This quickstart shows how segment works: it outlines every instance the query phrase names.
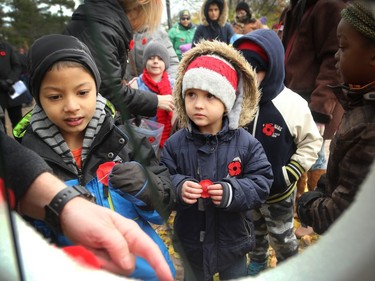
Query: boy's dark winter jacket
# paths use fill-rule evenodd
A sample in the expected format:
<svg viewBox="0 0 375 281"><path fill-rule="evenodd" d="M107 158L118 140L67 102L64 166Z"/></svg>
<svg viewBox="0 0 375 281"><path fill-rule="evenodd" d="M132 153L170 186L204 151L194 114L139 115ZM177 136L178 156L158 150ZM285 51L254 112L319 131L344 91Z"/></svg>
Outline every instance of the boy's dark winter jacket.
<svg viewBox="0 0 375 281"><path fill-rule="evenodd" d="M158 160L155 156L153 149L145 137L139 138L136 134L133 141L129 141L129 135L125 133L125 129L122 130L116 126L110 112L107 112L107 116L104 121L102 127L91 146L86 159L78 173L69 167L53 149L47 144L32 130L31 126L27 127L26 132L22 139L22 144L31 149L41 156L53 170L55 175L64 181L66 181L78 178L79 182L83 186L95 177L99 165L109 161L122 162L137 161L142 163L145 168L149 171L150 178L150 182L157 190L163 203L166 211L171 212L174 202L174 195L172 194L170 177L167 168L158 164ZM138 149L142 158L147 160L143 163L135 153Z"/></svg>
<svg viewBox="0 0 375 281"><path fill-rule="evenodd" d="M261 144L244 129L240 127L249 123L253 117L259 100L259 93L257 89L255 74L252 70L243 56L224 43L216 41L204 41L185 54L180 63L177 78L174 89L178 117L182 128L168 139L162 152L161 161L168 167L177 196L176 209L177 213L174 222L174 226L177 236L190 263L204 270L205 279L211 278L215 273L230 267L234 260L245 256L254 246L253 224L248 214L248 210L259 207L267 199L273 179L272 169ZM198 56L207 54L216 54L230 62L240 74L236 101L232 109L223 120L222 130L215 135L205 135L200 133L197 128L190 120L185 111L182 89L183 74L191 61ZM183 202L181 196L181 187L186 180L197 181L208 179L226 186L230 184L233 196L228 207L216 207L209 198L202 199L205 211L201 211L198 203L189 206Z"/></svg>
<svg viewBox="0 0 375 281"><path fill-rule="evenodd" d="M167 165L172 176L172 181L175 186L178 200L177 205L174 229L190 262L199 267L206 264L209 266L211 275L230 266L230 262L242 256L251 251L255 243L254 239L253 224L245 212L251 209L256 208L267 199L269 192L269 186L272 181L272 173L270 165L259 142L254 137L249 141L248 132L242 128L237 130L229 130L227 121L223 130L216 135L202 135L195 128L191 133L186 129L182 129L171 136L163 150L161 161ZM209 179L214 182L225 182L230 183L233 189L233 200L228 208L218 208L214 206L210 199L203 199L205 211L199 211L198 204L186 205L181 199L181 186L187 180L199 181L204 179ZM232 173L231 167L240 163L241 167L238 173ZM204 242L200 241L204 232Z"/></svg>

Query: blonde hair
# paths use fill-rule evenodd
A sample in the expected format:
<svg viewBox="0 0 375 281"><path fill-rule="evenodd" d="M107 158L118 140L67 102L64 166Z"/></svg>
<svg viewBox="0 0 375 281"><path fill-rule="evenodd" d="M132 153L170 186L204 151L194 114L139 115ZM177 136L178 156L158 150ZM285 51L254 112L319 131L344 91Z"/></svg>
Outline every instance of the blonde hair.
<svg viewBox="0 0 375 281"><path fill-rule="evenodd" d="M159 26L161 21L163 5L161 0L118 0L123 9L126 14L133 14L128 18L133 28L133 32L142 31L146 29L150 33L156 30Z"/></svg>

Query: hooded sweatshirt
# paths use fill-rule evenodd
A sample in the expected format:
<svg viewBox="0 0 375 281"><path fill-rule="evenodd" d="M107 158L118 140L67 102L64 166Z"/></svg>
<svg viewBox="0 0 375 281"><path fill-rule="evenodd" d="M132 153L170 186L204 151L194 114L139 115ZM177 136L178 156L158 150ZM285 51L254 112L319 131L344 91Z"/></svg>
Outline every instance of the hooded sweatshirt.
<svg viewBox="0 0 375 281"><path fill-rule="evenodd" d="M202 4L201 11L201 18L202 24L198 25L193 38L192 43L193 48L201 39L212 41L217 40L229 44L232 37L235 34L231 24L227 23L229 8L225 0L207 0ZM211 4L218 4L220 11L220 15L217 21L213 21L209 19L208 13L208 9Z"/></svg>
<svg viewBox="0 0 375 281"><path fill-rule="evenodd" d="M294 190L296 186L296 182L303 172L307 171L316 160L322 143L322 139L316 126L307 103L302 97L289 89L283 83L285 75L284 66L284 49L280 40L277 35L273 30L259 29L245 35L234 42L235 49L244 41L252 41L262 48L266 52L268 59L268 66L265 77L259 87L261 91L261 97L259 105L259 109L254 120L247 125L249 132L261 142L265 150L268 159L272 165L274 176L274 182L271 188L270 196L267 201L270 203L280 201L289 196Z"/></svg>

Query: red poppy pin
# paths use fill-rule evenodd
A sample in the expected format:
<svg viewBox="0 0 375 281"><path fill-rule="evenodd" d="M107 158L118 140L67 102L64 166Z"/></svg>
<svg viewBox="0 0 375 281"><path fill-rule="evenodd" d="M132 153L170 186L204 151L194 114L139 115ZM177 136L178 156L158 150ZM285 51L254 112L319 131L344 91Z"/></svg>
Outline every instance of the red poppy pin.
<svg viewBox="0 0 375 281"><path fill-rule="evenodd" d="M152 137L148 137L148 141L152 144L155 142L156 138L151 136Z"/></svg>
<svg viewBox="0 0 375 281"><path fill-rule="evenodd" d="M229 175L233 177L236 176L240 175L242 171L242 166L241 162L236 160L237 161L233 161L228 164L228 171Z"/></svg>
<svg viewBox="0 0 375 281"><path fill-rule="evenodd" d="M6 56L6 52L4 51L0 51L0 56Z"/></svg>
<svg viewBox="0 0 375 281"><path fill-rule="evenodd" d="M270 123L266 123L268 124L264 124L263 127L262 131L264 135L265 134L267 136L272 136L275 130L274 124Z"/></svg>
<svg viewBox="0 0 375 281"><path fill-rule="evenodd" d="M109 175L112 170L112 168L118 163L114 162L106 162L100 165L99 166L96 173L99 181L100 182L107 186L109 185L108 180L109 182Z"/></svg>
<svg viewBox="0 0 375 281"><path fill-rule="evenodd" d="M130 51L131 50L135 49L134 48L134 43L135 45L134 40L131 40L129 44Z"/></svg>
<svg viewBox="0 0 375 281"><path fill-rule="evenodd" d="M142 45L146 45L147 43L147 38L143 38L142 41Z"/></svg>

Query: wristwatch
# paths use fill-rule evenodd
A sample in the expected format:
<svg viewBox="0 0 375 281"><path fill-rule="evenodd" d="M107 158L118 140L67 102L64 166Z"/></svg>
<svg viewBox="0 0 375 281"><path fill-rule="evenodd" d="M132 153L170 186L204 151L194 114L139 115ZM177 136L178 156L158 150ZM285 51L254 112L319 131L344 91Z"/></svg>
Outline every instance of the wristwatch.
<svg viewBox="0 0 375 281"><path fill-rule="evenodd" d="M79 196L84 198L92 202L95 202L95 196L93 195L87 190L83 186L77 185L69 186L58 192L49 204L44 207L45 211L45 221L50 228L56 233L62 233L60 221L60 215L65 205L72 199Z"/></svg>

